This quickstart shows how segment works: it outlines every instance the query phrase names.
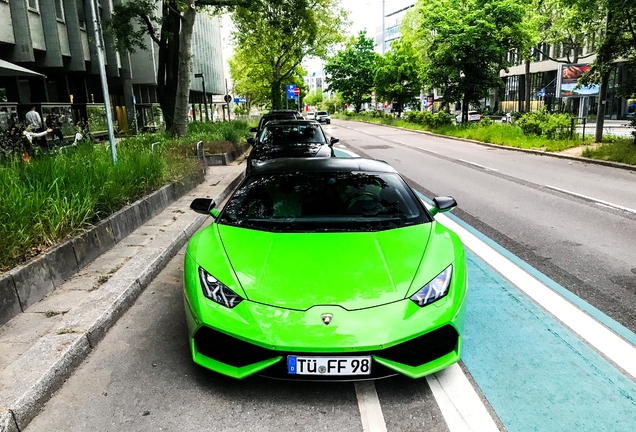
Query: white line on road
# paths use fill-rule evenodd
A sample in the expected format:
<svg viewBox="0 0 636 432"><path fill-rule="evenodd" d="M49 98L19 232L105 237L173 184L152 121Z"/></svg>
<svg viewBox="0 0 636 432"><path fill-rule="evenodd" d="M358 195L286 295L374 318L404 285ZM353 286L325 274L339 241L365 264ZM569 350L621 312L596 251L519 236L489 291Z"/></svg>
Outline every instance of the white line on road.
<svg viewBox="0 0 636 432"><path fill-rule="evenodd" d="M434 217L441 223L459 235L464 245L549 313L568 327L607 358L621 368L633 378L636 378L636 347L623 339L615 333L519 267L477 237L445 215L441 214Z"/></svg>
<svg viewBox="0 0 636 432"><path fill-rule="evenodd" d="M487 171L493 171L497 172L499 170L492 168L482 165L472 162L461 159L457 159L457 160L483 169Z"/></svg>
<svg viewBox="0 0 636 432"><path fill-rule="evenodd" d="M363 429L364 432L387 432L387 430L380 403L374 383L371 381L366 381L362 382L354 382Z"/></svg>
<svg viewBox="0 0 636 432"><path fill-rule="evenodd" d="M435 374L426 377L429 385L445 420L450 432L497 432L499 429L469 381L457 363Z"/></svg>
<svg viewBox="0 0 636 432"><path fill-rule="evenodd" d="M612 208L621 210L636 214L636 210L626 207L601 200L581 194L570 191L552 186L546 184L545 187L554 190L567 194L588 200L607 206Z"/></svg>

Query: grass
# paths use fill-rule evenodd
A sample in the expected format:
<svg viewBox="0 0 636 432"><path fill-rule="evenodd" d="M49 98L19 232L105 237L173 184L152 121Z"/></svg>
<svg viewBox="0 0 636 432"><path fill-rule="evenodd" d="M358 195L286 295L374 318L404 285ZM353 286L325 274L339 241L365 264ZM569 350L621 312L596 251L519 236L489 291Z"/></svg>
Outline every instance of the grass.
<svg viewBox="0 0 636 432"><path fill-rule="evenodd" d="M132 202L170 182L178 180L199 170L200 166L194 157L196 141L203 140L213 149L218 142L219 147L237 146L249 136L249 126L245 121L213 124L193 124L187 137L175 139L164 133L144 134L126 139L118 144L118 164L113 166L108 145L87 143L61 152L45 154L24 163L18 154L14 158L0 160L0 273L26 261L59 242L74 235ZM160 142L151 152L153 142Z"/></svg>
<svg viewBox="0 0 636 432"><path fill-rule="evenodd" d="M474 124L462 125L451 125L438 128L427 128L421 125L390 117L373 117L361 115L355 116L332 115L333 118L347 119L395 126L413 130L424 130L443 135L474 140L493 144L528 149L533 149L551 152L556 152L582 145L581 139L565 140L550 140L544 137L525 135L519 127L510 124L494 123L487 125Z"/></svg>
<svg viewBox="0 0 636 432"><path fill-rule="evenodd" d="M582 156L589 158L610 161L614 161L632 165L636 165L636 146L633 139L625 138L621 138L611 142L602 144L594 148L588 148L583 151Z"/></svg>

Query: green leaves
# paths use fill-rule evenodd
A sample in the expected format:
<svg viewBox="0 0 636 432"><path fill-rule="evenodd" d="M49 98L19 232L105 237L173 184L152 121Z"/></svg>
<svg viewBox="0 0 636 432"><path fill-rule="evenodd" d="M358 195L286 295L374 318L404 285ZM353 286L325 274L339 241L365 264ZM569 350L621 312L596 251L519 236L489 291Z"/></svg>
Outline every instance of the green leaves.
<svg viewBox="0 0 636 432"><path fill-rule="evenodd" d="M390 50L378 62L374 77L376 93L378 100L393 101L399 103L399 113L404 105L410 103L414 100L415 96L419 95L423 84L422 79L419 58L418 54L409 40L398 40L393 43Z"/></svg>
<svg viewBox="0 0 636 432"><path fill-rule="evenodd" d="M365 32L360 32L358 36L350 38L345 47L329 59L325 67L330 89L341 93L344 101L355 106L356 112L360 111L362 103L370 101L370 94L374 84L374 73L379 56L374 51L374 40L365 36Z"/></svg>
<svg viewBox="0 0 636 432"><path fill-rule="evenodd" d="M296 75L303 60L308 57L325 57L333 45L343 40L342 34L347 23L347 16L340 6L338 0L260 0L250 7L238 7L232 16L236 30L232 33L235 44L235 71L242 70L248 73L248 64L258 69L252 73L253 77L242 77L232 73L233 79L243 81L243 86L252 88L261 87L263 92L269 92L272 108L281 108L284 94L281 87L287 83L291 83L290 79Z"/></svg>

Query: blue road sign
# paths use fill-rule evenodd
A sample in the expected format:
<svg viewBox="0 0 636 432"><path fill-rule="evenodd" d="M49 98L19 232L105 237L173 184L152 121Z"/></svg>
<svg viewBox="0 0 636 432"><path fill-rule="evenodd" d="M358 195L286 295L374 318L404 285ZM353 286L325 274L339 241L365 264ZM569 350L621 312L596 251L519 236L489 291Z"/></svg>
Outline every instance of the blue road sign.
<svg viewBox="0 0 636 432"><path fill-rule="evenodd" d="M544 97L546 93L545 92L545 88L540 89L537 93L537 96L540 97Z"/></svg>
<svg viewBox="0 0 636 432"><path fill-rule="evenodd" d="M295 87L296 89L296 85L292 84L286 86L287 92L287 99L295 99L296 97L296 95L294 93Z"/></svg>

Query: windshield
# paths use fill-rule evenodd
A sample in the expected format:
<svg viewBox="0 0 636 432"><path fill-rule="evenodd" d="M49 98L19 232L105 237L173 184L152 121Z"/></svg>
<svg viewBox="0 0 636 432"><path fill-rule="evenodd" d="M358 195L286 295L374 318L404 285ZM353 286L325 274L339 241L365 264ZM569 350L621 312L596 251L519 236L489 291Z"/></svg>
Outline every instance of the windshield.
<svg viewBox="0 0 636 432"><path fill-rule="evenodd" d="M314 143L325 144L326 140L319 125L315 124L293 123L285 124L267 125L262 131L260 135L259 142L266 144L277 144Z"/></svg>
<svg viewBox="0 0 636 432"><path fill-rule="evenodd" d="M252 177L232 196L219 219L218 223L268 231L302 232L331 231L380 231L429 222L430 218L418 200L397 174L389 173L285 173Z"/></svg>
<svg viewBox="0 0 636 432"><path fill-rule="evenodd" d="M329 114L325 111L319 111L315 114L318 115L327 115Z"/></svg>
<svg viewBox="0 0 636 432"><path fill-rule="evenodd" d="M263 116L260 121L259 124L259 129L266 125L268 123L275 120L293 120L297 118L295 114L291 113L275 113L277 114Z"/></svg>

